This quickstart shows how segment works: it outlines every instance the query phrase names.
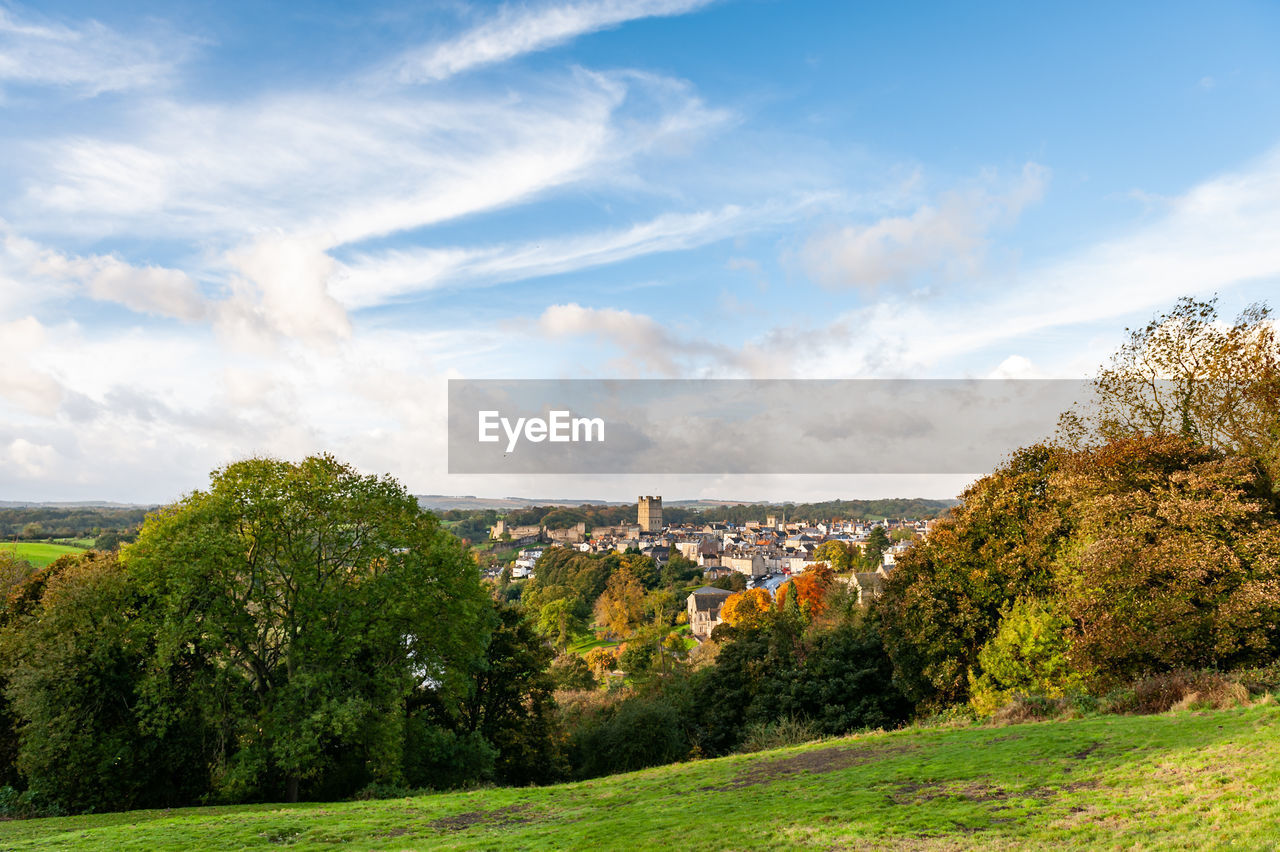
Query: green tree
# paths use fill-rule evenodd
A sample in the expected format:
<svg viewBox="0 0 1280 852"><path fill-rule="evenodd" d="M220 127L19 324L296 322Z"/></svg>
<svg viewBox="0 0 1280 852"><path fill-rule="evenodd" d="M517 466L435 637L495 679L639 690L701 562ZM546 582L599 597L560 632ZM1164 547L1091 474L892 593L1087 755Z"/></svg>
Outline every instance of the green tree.
<svg viewBox="0 0 1280 852"><path fill-rule="evenodd" d="M556 737L552 695L555 685L549 670L553 654L516 607L494 604L497 624L483 656L469 679L466 695L452 713L446 701L436 700L432 705L442 721L448 719L457 733L480 735L495 751L494 780L506 784L520 786L557 780L561 769L555 745Z"/></svg>
<svg viewBox="0 0 1280 852"><path fill-rule="evenodd" d="M583 606L579 601L569 598L558 598L545 603L538 609L537 630L558 649L563 650L578 636L586 632L588 628Z"/></svg>
<svg viewBox="0 0 1280 852"><path fill-rule="evenodd" d="M711 583L713 587L735 592L741 592L746 590L747 582L745 575L735 571L725 576L718 578Z"/></svg>
<svg viewBox="0 0 1280 852"><path fill-rule="evenodd" d="M145 681L154 648L154 624L149 617L150 604L136 582L120 566L113 555L92 552L62 559L14 597L0 647L8 675L7 697L18 726L17 766L29 788L47 803L69 811L127 809L133 807L181 805L193 801L206 789L209 760L205 744L214 737L191 702L166 708L174 723L160 734L148 725L143 711L149 701Z"/></svg>
<svg viewBox="0 0 1280 852"><path fill-rule="evenodd" d="M687 558L673 547L667 563L661 567L660 576L661 585L669 587L675 587L694 579L700 576L702 572L697 563Z"/></svg>
<svg viewBox="0 0 1280 852"><path fill-rule="evenodd" d="M1084 678L1073 666L1069 657L1071 622L1057 610L1056 603L1022 598L1006 610L994 636L978 653L978 667L970 672L970 702L978 713L991 714L1019 693L1061 697L1067 690L1084 687Z"/></svg>
<svg viewBox="0 0 1280 852"><path fill-rule="evenodd" d="M819 562L826 562L835 572L842 573L853 569L857 555L857 549L843 542L831 540L823 543L814 551L814 561Z"/></svg>
<svg viewBox="0 0 1280 852"><path fill-rule="evenodd" d="M876 526L871 531L863 549L862 566L864 571L874 571L882 565L884 551L888 550L891 543L885 528L881 526Z"/></svg>
<svg viewBox="0 0 1280 852"><path fill-rule="evenodd" d="M222 743L214 768L214 792L225 798L280 797L296 801L304 784L312 794L342 795L370 780L394 782L400 779L406 701L417 691L428 690L450 700L466 693L468 667L483 648L491 615L472 559L458 540L445 532L402 486L389 477L364 476L327 455L292 463L266 459L248 459L215 471L209 488L149 517L137 540L120 557L159 610L155 669L165 672L182 663L198 673L189 687L199 693ZM174 721L158 710L149 722L162 732ZM178 687L167 682L153 685L157 696Z"/></svg>

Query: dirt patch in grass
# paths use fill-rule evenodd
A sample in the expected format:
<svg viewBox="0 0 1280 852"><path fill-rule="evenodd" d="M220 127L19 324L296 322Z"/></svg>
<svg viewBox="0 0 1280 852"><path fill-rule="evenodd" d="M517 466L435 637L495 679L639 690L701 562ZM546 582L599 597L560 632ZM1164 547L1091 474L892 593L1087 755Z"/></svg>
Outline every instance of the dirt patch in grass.
<svg viewBox="0 0 1280 852"><path fill-rule="evenodd" d="M1058 787L1037 787L1015 790L980 782L910 782L894 786L888 794L890 801L897 805L916 805L943 799L956 798L975 803L996 803L1014 799L1030 799L1046 803L1066 793L1096 787L1093 782L1076 782Z"/></svg>
<svg viewBox="0 0 1280 852"><path fill-rule="evenodd" d="M1068 755L1071 759L1082 760L1087 759L1092 753L1102 746L1102 742L1096 741L1081 749Z"/></svg>
<svg viewBox="0 0 1280 852"><path fill-rule="evenodd" d="M887 744L874 746L821 748L784 758L756 762L739 770L735 778L723 785L703 787L702 791L725 792L800 776L822 774L871 763L916 751L920 746L913 744Z"/></svg>
<svg viewBox="0 0 1280 852"><path fill-rule="evenodd" d="M480 825L491 826L505 826L532 822L532 817L525 815L529 807L526 803L490 810L476 810L438 819L429 824L431 828L444 831L459 831Z"/></svg>

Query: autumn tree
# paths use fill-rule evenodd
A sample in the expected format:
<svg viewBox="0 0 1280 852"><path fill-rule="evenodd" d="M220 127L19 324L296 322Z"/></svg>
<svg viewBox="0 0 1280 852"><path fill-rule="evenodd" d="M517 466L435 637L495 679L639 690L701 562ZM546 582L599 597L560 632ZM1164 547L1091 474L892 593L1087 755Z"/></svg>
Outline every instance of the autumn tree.
<svg viewBox="0 0 1280 852"><path fill-rule="evenodd" d="M995 633L1005 608L1021 595L1045 596L1053 589L1053 562L1067 531L1063 513L1049 483L1061 460L1062 450L1046 445L1038 445L1017 451L1006 464L967 488L950 519L938 523L926 540L915 545L899 559L876 606L883 640L893 662L895 683L913 703L940 707L968 700L969 671L976 666L979 651Z"/></svg>
<svg viewBox="0 0 1280 852"><path fill-rule="evenodd" d="M1063 608L1074 625L1071 655L1081 670L1095 671L1103 683L1179 667L1228 667L1269 662L1280 652L1280 524L1275 517L1271 483L1256 461L1240 456L1227 456L1184 437L1125 439L1070 457L1057 482L1080 520L1059 561L1057 584Z"/></svg>
<svg viewBox="0 0 1280 852"><path fill-rule="evenodd" d="M721 618L724 623L737 628L758 628L766 625L774 608L773 598L767 590L762 588L755 588L730 595L721 606Z"/></svg>
<svg viewBox="0 0 1280 852"><path fill-rule="evenodd" d="M838 573L843 573L853 570L856 561L860 554L860 549L849 543L833 540L824 542L815 549L813 556L815 562L825 563Z"/></svg>
<svg viewBox="0 0 1280 852"><path fill-rule="evenodd" d="M1168 312L1155 317L1144 327L1130 331L1129 338L1094 379L1095 408L1068 418L1068 430L1098 443L1135 436L1180 436L1218 450L1246 455L1259 461L1274 481L1280 477L1280 348L1269 310L1264 304L1248 307L1232 324L1219 321L1215 300L1205 301L1183 298Z"/></svg>
<svg viewBox="0 0 1280 852"><path fill-rule="evenodd" d="M612 635L618 637L627 637L644 618L645 589L634 573L626 566L612 573L604 590L595 603L595 619Z"/></svg>
<svg viewBox="0 0 1280 852"><path fill-rule="evenodd" d="M792 578L789 582L779 589L776 606L781 611L789 602L791 590L794 589L798 606L806 619L811 619L821 614L826 606L826 597L834 582L834 573L831 567L821 562L809 570Z"/></svg>
<svg viewBox="0 0 1280 852"><path fill-rule="evenodd" d="M592 672L597 678L602 678L608 672L614 669L617 664L617 654L605 647L596 647L587 652L586 661Z"/></svg>

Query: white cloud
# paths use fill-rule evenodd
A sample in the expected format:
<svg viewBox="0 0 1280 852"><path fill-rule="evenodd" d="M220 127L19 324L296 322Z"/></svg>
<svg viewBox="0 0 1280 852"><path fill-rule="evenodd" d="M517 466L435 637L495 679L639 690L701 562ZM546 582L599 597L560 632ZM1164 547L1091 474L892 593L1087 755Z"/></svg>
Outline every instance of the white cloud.
<svg viewBox="0 0 1280 852"><path fill-rule="evenodd" d="M230 253L228 258L232 267L244 276L248 285L233 286L235 297L230 307L257 311L271 329L287 336L313 341L350 336L351 328L346 312L329 293L328 285L335 267L334 260L323 251L323 246L297 238L264 235L249 246Z"/></svg>
<svg viewBox="0 0 1280 852"><path fill-rule="evenodd" d="M438 222L519 201L539 191L574 180L589 166L609 156L611 114L626 99L627 87L605 79L581 77L577 83L520 97L469 103L450 99L369 102L358 98L283 96L239 105L195 107L155 103L127 142L77 136L51 142L28 170L22 212L32 228L61 226L74 213L70 227L89 236L145 231L152 235L238 239L258 231L287 231L335 245Z"/></svg>
<svg viewBox="0 0 1280 852"><path fill-rule="evenodd" d="M155 103L129 141L75 137L50 142L28 172L25 195L17 209L24 230L70 230L91 238L124 233L214 241L230 248L256 242L258 233L281 234L325 250L528 201L542 193L610 173L671 138L723 123L726 113L707 108L685 88L663 78L627 73L606 75L582 72L493 99L284 96L239 105L194 107Z"/></svg>
<svg viewBox="0 0 1280 852"><path fill-rule="evenodd" d="M873 289L881 285L910 282L922 273L941 270L951 276L976 273L985 251L988 231L994 226L1014 220L1024 207L1041 199L1048 177L1047 169L1029 162L1013 185L1002 192L993 192L994 175L989 175L972 188L944 193L936 203L923 205L910 215L887 217L868 225L847 226L813 237L802 252L805 267L816 280L828 287L855 287Z"/></svg>
<svg viewBox="0 0 1280 852"><path fill-rule="evenodd" d="M11 441L6 448L5 458L0 464L14 467L18 477L34 479L50 474L58 459L58 454L52 446L34 443L23 438L16 438Z"/></svg>
<svg viewBox="0 0 1280 852"><path fill-rule="evenodd" d="M840 329L808 362L817 376L956 374L960 358L1013 341L1039 346L1069 339L1067 335L1049 336L1052 329L1114 322L1111 337L1091 341L1092 352L1082 359L1079 348L1058 346L1056 364L1037 359L1037 369L1047 376L1076 377L1093 372L1099 358L1122 339L1119 318L1149 316L1172 305L1182 295L1204 296L1280 279L1280 149L1276 149L1239 171L1211 178L1168 200L1164 215L1144 226L1075 253L1028 268L1014 280L929 302L883 299L871 306L840 315L831 326Z"/></svg>
<svg viewBox="0 0 1280 852"><path fill-rule="evenodd" d="M189 41L169 36L162 41L126 36L96 21L67 25L19 17L0 6L0 83L60 87L89 98L105 92L143 88L166 81L189 49Z"/></svg>
<svg viewBox="0 0 1280 852"><path fill-rule="evenodd" d="M354 269L336 270L331 252L341 246L456 220L465 216L526 202L543 193L616 172L633 159L673 138L724 122L726 114L706 108L682 83L629 71L603 75L581 71L529 85L524 93L483 100L437 97L290 95L233 105L190 106L155 101L130 140L68 137L43 147L46 159L34 161L17 214L26 230L77 232L86 240L122 234L202 243L203 267L188 272L221 289L227 297L210 309L187 276L167 270L132 268L109 259L89 258L68 272L90 282L89 295L121 302L136 310L189 319L209 318L238 341L276 334L322 340L350 334L349 320L334 294L353 307L374 304L399 292L436 285L436 277L453 271L470 280L499 280L615 261L642 252L692 246L728 233L731 220L778 214L730 207L697 214L663 216L625 232L552 241L543 248L497 246L462 253L422 250L359 260Z"/></svg>
<svg viewBox="0 0 1280 852"><path fill-rule="evenodd" d="M605 29L636 19L684 14L708 5L711 0L591 0L533 7L503 5L495 16L450 40L416 49L396 59L388 69L388 74L400 83L411 83L439 81L471 69L507 61L522 55L547 49L567 42L579 36Z"/></svg>
<svg viewBox="0 0 1280 852"><path fill-rule="evenodd" d="M1279 148L1241 171L1212 178L1169 200L1165 216L1130 233L1026 270L1015 279L926 301L888 294L867 306L816 321L778 326L735 346L685 342L652 317L609 309L587 309L574 304L553 306L540 318L540 330L552 335L593 337L628 354L631 364L664 376L742 375L769 377L803 376L817 378L864 377L956 377L979 374L1003 377L1078 377L1092 373L1098 362L1123 337L1118 318L1155 314L1183 295L1204 296L1280 277L1280 152ZM1090 340L1088 348L1062 345L1073 337L1051 330L1100 323L1115 324L1110 337ZM999 353L998 347L1012 341L1049 350L1034 357ZM1001 360L995 371L965 357L994 350Z"/></svg>
<svg viewBox="0 0 1280 852"><path fill-rule="evenodd" d="M1030 359L1021 355L1010 355L985 377L992 379L1035 379L1046 378L1043 374Z"/></svg>
<svg viewBox="0 0 1280 852"><path fill-rule="evenodd" d="M48 343L44 326L33 316L0 324L0 363L4 364L0 372L0 399L6 399L23 410L40 416L51 416L57 412L65 397L65 389L57 379L46 371L33 366L31 354L38 351Z"/></svg>
<svg viewBox="0 0 1280 852"><path fill-rule="evenodd" d="M8 306L10 310L39 303L68 299L81 292L94 300L116 302L136 312L180 319L190 323L209 317L208 304L191 278L181 270L152 266L133 266L112 255L70 256L15 234L4 222L0 222L0 307Z"/></svg>
<svg viewBox="0 0 1280 852"><path fill-rule="evenodd" d="M533 242L472 249L452 248L391 251L378 255L360 254L345 264L333 289L338 300L351 308L380 304L398 296L451 285L504 283L607 265L649 254L685 250L787 221L822 201L821 197L809 197L792 203L751 206L727 205L719 209L679 214L664 214L628 228Z"/></svg>
<svg viewBox="0 0 1280 852"><path fill-rule="evenodd" d="M593 337L621 350L623 356L614 364L615 368L632 375L647 371L672 377L687 373L689 359L715 354L721 347L698 341L687 341L677 337L652 317L621 309L584 307L576 303L550 305L537 320L537 330L552 338L583 336Z"/></svg>

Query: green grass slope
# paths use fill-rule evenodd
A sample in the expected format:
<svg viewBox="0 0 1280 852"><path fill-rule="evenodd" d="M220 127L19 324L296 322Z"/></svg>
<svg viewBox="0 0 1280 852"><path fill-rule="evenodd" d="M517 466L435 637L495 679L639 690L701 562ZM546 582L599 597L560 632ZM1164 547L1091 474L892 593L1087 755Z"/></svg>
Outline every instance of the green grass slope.
<svg viewBox="0 0 1280 852"><path fill-rule="evenodd" d="M1100 717L999 727L934 728L868 735L759 754L694 762L585 782L544 788L496 789L369 802L184 809L0 823L0 849L324 849L346 843L357 849L772 849L779 848L932 849L1099 848L1156 849L1273 848L1280 842L1280 707L1270 703L1249 708L1140 717Z"/></svg>
<svg viewBox="0 0 1280 852"><path fill-rule="evenodd" d="M42 567L51 563L63 555L83 552L85 548L71 545L45 542L9 542L0 544L0 549L13 554L19 559L26 561L37 567Z"/></svg>

